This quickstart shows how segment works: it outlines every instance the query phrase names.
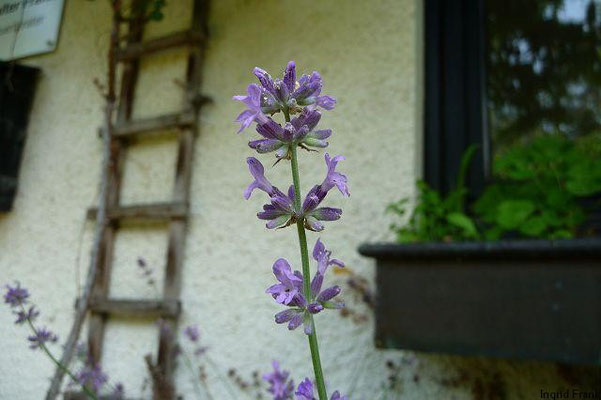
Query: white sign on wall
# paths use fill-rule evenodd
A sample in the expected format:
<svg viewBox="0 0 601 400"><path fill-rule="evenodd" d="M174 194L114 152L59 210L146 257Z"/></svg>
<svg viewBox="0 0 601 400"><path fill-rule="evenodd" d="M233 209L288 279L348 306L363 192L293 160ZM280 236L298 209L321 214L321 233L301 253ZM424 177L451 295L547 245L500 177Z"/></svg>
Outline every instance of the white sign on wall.
<svg viewBox="0 0 601 400"><path fill-rule="evenodd" d="M32 55L53 51L56 47L63 8L64 0L0 0L0 60L6 61Z"/></svg>

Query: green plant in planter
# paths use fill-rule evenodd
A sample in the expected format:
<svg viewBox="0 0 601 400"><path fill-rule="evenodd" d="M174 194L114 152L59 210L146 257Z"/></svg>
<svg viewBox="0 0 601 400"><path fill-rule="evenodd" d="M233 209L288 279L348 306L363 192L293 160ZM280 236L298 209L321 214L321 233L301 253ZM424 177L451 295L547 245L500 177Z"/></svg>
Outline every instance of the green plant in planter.
<svg viewBox="0 0 601 400"><path fill-rule="evenodd" d="M398 242L405 243L431 241L453 241L474 240L480 237L474 221L465 213L465 198L468 192L465 186L465 177L471 160L478 146L472 145L466 151L462 157L456 187L445 196L441 196L439 192L433 189L424 181L417 181L418 196L417 203L407 223L403 225L393 223L390 228L396 233ZM409 198L404 198L399 201L391 204L387 208L387 212L403 217L407 212Z"/></svg>
<svg viewBox="0 0 601 400"><path fill-rule="evenodd" d="M488 187L474 205L474 211L485 226L484 235L487 240L495 240L508 235L552 239L574 237L577 233L577 228L585 220L586 214L579 200L583 198L601 193L601 157L599 157L599 138L591 137L585 139L588 144L579 144L558 136L542 136L527 145L513 148L494 161L493 172L498 181Z"/></svg>

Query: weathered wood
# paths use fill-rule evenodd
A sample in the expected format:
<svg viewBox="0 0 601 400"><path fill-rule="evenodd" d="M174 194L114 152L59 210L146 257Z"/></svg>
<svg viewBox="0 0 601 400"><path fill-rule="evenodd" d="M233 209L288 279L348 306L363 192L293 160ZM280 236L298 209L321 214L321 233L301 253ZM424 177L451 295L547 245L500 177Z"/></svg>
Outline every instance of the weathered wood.
<svg viewBox="0 0 601 400"><path fill-rule="evenodd" d="M113 116L115 108L115 84L116 66L114 51L118 45L119 31L119 24L116 11L113 16L113 24L108 55L108 64L107 83L108 87L107 100L104 115L103 144L100 184L100 190L98 202L97 224L92 247L92 252L89 269L84 288L81 294L81 301L77 308L72 326L65 344L63 353L56 369L46 396L46 400L54 400L58 396L65 373L64 367L70 364L87 312L89 300L97 280L99 272L99 266L104 263L103 251L105 247L108 224L105 212L110 203L112 194L110 172L113 160L111 134ZM112 4L115 10L120 7L119 0L113 0Z"/></svg>
<svg viewBox="0 0 601 400"><path fill-rule="evenodd" d="M181 312L181 304L179 300L150 300L128 299L108 299L101 297L90 299L89 309L96 313L107 314L113 316L132 316L149 317L158 316L168 318L177 318Z"/></svg>
<svg viewBox="0 0 601 400"><path fill-rule="evenodd" d="M178 113L176 114L170 114L157 117L148 118L128 121L116 124L114 128L113 135L118 138L125 139L133 137L137 135L153 132L157 132L172 129L176 129L193 126L196 122L196 118L193 114L187 113Z"/></svg>
<svg viewBox="0 0 601 400"><path fill-rule="evenodd" d="M110 134L114 135L113 127L130 119L132 112L135 89L139 67L139 63L136 59L123 64L123 68L117 113L116 124L112 124ZM98 273L95 284L92 290L92 297L100 298L108 295L116 232L116 226L108 224L105 234L102 255L98 261ZM122 175L126 152L124 145L121 141L112 139L111 144L111 162L109 166L109 175L107 209L115 208L119 206ZM106 320L106 314L91 312L88 333L88 347L89 355L94 362L99 363L101 358ZM135 0L132 6L138 17L129 22L129 43L139 42L142 38L144 25L143 16L144 2L140 0Z"/></svg>
<svg viewBox="0 0 601 400"><path fill-rule="evenodd" d="M186 227L186 221L178 220L172 220L170 223L166 270L163 289L165 299L172 299L179 298L181 286ZM191 178L194 143L197 131L196 125L182 131L179 137L178 153L174 189L172 198L174 202L187 202L190 194L190 182ZM204 43L190 50L188 60L185 96L186 111L198 115L200 104L198 100L201 83L202 71L201 67L204 59ZM159 341L159 351L157 359L157 364L162 373L162 377L172 386L175 365L174 358L176 345L172 330L176 328L175 324L171 328L161 330ZM192 26L191 30L201 33L206 37L208 33L206 24L209 4L208 0L195 0Z"/></svg>
<svg viewBox="0 0 601 400"><path fill-rule="evenodd" d="M208 0L195 0L193 23L190 31L176 33L165 37L141 43L143 22L140 17L129 23L128 45L117 56L122 63L121 86L116 121L101 132L106 136L110 136L110 161L107 169L107 191L105 207L88 211L88 217L103 213L106 225L100 238L98 257L95 261L97 272L86 306L90 313L90 321L88 339L89 352L94 362L100 362L107 315L129 315L160 316L166 320L160 331L158 355L156 365L148 355L146 361L154 382L154 400L174 400L176 396L173 374L175 366L177 320L182 306L179 301L183 260L194 142L196 132L199 108L208 99L199 93L204 53L204 40L207 36L206 20L208 11ZM163 295L161 300L113 299L107 298L113 258L115 235L119 225L109 223L120 218L145 219L169 219L169 237ZM142 205L120 206L119 198L124 160L127 146L131 144L127 139L136 137L140 134L179 128L177 162L172 202ZM140 56L182 44L196 44L190 49L186 79L184 109L179 113L132 121L131 117ZM145 1L134 0L133 9L138 11ZM75 400L80 397L68 397Z"/></svg>
<svg viewBox="0 0 601 400"><path fill-rule="evenodd" d="M151 377L153 389L153 400L176 399L176 394L174 384L172 380L165 377L162 370L160 366L154 363L153 363L151 354L147 354L144 358L149 373Z"/></svg>
<svg viewBox="0 0 601 400"><path fill-rule="evenodd" d="M155 204L150 204L123 206L107 209L107 216L110 220L125 219L163 220L176 219L183 219L187 217L188 211L188 206L184 203L153 203ZM87 219L95 219L97 211L97 208L92 208L87 211Z"/></svg>
<svg viewBox="0 0 601 400"><path fill-rule="evenodd" d="M174 33L161 37L143 42L130 44L117 52L117 59L120 61L129 61L140 57L144 55L148 55L160 51L169 49L174 47L186 45L194 45L199 44L206 38L202 32L187 30Z"/></svg>

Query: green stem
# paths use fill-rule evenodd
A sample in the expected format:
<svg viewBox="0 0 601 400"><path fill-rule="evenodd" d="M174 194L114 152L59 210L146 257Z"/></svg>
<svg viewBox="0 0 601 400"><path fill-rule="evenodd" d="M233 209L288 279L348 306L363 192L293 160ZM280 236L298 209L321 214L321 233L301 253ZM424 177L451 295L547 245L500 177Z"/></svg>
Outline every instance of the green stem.
<svg viewBox="0 0 601 400"><path fill-rule="evenodd" d="M74 382L78 382L77 378L76 378L72 372L55 357L53 355L49 350L43 342L38 345L55 364L59 368L65 372ZM88 397L94 400L97 400L97 396L85 385L81 385L84 392ZM33 324L30 318L26 318L27 321L30 328L36 337L38 335L38 331ZM21 303L21 308L24 313L27 313L24 307Z"/></svg>
<svg viewBox="0 0 601 400"><path fill-rule="evenodd" d="M320 400L327 400L327 396L321 364L316 329L313 319L313 315L309 314L310 323L312 327L312 332L308 337L315 377L315 380ZM297 218L297 227L300 249L302 265L304 294L307 301L311 301L310 276L310 269L306 235L303 218ZM292 175L295 193L295 197L294 201L296 210L301 210L301 195L298 162L297 151L297 147L294 143L290 150ZM289 111L285 110L284 115L287 122L290 121Z"/></svg>
<svg viewBox="0 0 601 400"><path fill-rule="evenodd" d="M195 391L198 399L202 400L202 396L200 386L198 382L199 378L200 379L197 375L193 365L187 353L187 352L182 349L181 348L181 353L183 356L186 365L190 372L191 373ZM212 400L212 397L210 393L206 387L207 397L211 398Z"/></svg>

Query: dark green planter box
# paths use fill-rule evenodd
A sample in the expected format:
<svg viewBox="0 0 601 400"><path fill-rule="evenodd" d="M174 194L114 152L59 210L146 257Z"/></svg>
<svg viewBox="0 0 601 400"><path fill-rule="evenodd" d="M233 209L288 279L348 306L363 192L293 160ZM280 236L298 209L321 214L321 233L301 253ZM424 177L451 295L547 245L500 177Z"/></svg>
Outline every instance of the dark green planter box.
<svg viewBox="0 0 601 400"><path fill-rule="evenodd" d="M549 360L580 364L601 364L601 238L555 241L526 241L450 243L394 244L364 244L358 249L362 255L376 258L377 268L376 345L385 348L395 348L464 355L474 355L516 359Z"/></svg>

